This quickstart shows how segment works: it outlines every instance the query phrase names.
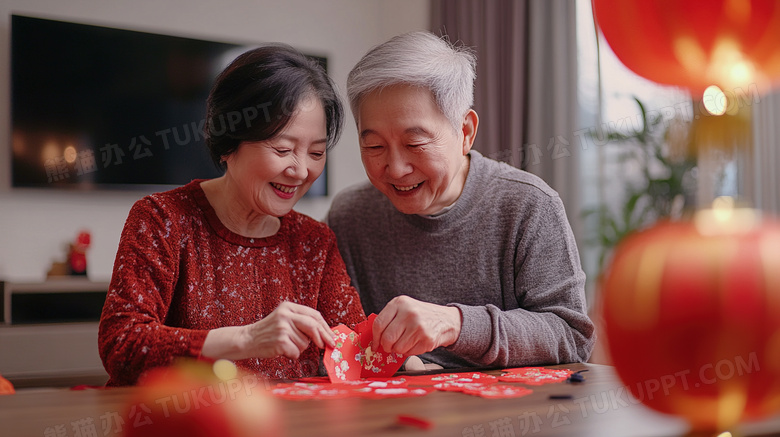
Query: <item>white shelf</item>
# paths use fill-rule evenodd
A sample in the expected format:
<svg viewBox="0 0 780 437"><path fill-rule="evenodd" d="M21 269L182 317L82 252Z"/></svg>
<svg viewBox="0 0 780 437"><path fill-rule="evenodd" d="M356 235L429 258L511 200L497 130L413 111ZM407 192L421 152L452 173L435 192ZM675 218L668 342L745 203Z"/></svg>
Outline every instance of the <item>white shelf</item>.
<svg viewBox="0 0 780 437"><path fill-rule="evenodd" d="M99 358L97 341L99 314L98 306L104 299L109 285L105 282L92 282L85 278L68 277L37 283L19 283L1 282L0 287L3 320L0 324L0 374L11 381L17 387L68 386L83 384L95 385L104 383L108 377ZM76 322L46 321L48 316L57 321L73 316L67 313L82 301L87 302L88 311L75 316L81 320ZM28 307L21 311L13 305L24 305ZM38 306L41 310L41 315L34 314Z"/></svg>
<svg viewBox="0 0 780 437"><path fill-rule="evenodd" d="M16 323L45 323L47 317L53 317L51 313L56 313L58 308L49 308L48 303L62 305L70 303L79 314L74 315L83 319L77 321L99 321L99 311L109 286L108 282L95 282L83 277L63 277L36 283L24 283L0 282L0 288L2 307L2 324L9 325ZM35 311L35 307L29 305L40 305L40 312L44 313L39 320L26 321L22 320L14 321L14 314L22 310L28 313ZM67 314L68 306L62 306L62 319L69 322L68 317L74 314ZM14 308L15 302L14 295L25 301L17 303L25 306L25 308ZM85 300L85 306L78 305L79 299ZM89 296L93 293L100 293L93 296Z"/></svg>
<svg viewBox="0 0 780 437"><path fill-rule="evenodd" d="M82 276L64 276L62 277L50 278L43 282L31 282L27 283L19 282L0 282L7 287L11 287L13 293L56 293L80 291L106 292L108 286L108 282L98 282L92 281Z"/></svg>

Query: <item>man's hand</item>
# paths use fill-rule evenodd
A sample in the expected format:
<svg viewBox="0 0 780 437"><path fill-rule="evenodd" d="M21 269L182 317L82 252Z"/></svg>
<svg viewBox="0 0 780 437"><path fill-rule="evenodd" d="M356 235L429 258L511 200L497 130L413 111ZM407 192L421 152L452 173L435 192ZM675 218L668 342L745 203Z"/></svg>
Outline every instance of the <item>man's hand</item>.
<svg viewBox="0 0 780 437"><path fill-rule="evenodd" d="M374 344L379 344L385 351L410 355L416 355L431 351L441 346L447 346L453 344L459 337L462 323L460 311L457 307L448 307L419 301L407 296L398 296L389 302L377 316L373 326Z"/></svg>

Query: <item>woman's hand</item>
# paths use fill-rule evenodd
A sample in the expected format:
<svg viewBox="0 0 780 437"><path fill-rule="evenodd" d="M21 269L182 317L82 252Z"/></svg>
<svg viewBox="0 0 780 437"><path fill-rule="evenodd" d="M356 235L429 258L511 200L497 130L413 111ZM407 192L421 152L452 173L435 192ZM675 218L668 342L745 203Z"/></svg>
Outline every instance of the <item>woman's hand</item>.
<svg viewBox="0 0 780 437"><path fill-rule="evenodd" d="M282 302L271 314L259 321L243 327L242 338L243 347L250 357L267 358L283 356L296 360L312 341L321 349L327 346L335 346L333 333L319 312L313 308L289 302Z"/></svg>
<svg viewBox="0 0 780 437"><path fill-rule="evenodd" d="M211 358L223 358L235 360L249 358L272 358L278 356L283 356L296 360L309 345L312 340L317 347L335 346L334 335L319 312L312 308L290 302L283 302L266 317L252 324L244 326L219 328L209 331L203 346L202 355Z"/></svg>

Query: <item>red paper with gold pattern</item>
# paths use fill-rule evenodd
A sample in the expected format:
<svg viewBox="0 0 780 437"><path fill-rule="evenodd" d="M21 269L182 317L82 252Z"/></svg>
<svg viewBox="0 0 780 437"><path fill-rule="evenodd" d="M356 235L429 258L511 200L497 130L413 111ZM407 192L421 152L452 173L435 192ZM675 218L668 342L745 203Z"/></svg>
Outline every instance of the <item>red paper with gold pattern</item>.
<svg viewBox="0 0 780 437"><path fill-rule="evenodd" d="M353 331L343 325L338 325L332 329L336 337L336 348L326 347L323 359L323 363L327 370L331 382L336 383L359 380L360 378L379 377L392 377L404 363L405 355L385 352L381 347L373 347L373 324L376 314L371 314L366 321L359 323Z"/></svg>

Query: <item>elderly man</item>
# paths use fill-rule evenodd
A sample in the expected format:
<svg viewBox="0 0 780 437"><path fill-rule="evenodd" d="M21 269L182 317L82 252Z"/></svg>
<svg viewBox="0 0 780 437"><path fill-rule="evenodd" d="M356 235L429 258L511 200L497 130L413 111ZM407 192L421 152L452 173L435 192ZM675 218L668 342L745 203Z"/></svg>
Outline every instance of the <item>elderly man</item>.
<svg viewBox="0 0 780 437"><path fill-rule="evenodd" d="M424 31L398 36L368 52L351 71L347 85L350 104L358 127L361 156L370 183L346 189L334 199L328 218L354 286L358 289L366 313L378 312L374 325L374 338L385 350L411 355L446 368L482 366L501 367L586 361L594 345L594 327L586 312L583 274L575 242L558 194L536 176L484 157L472 148L477 133L478 117L472 107L476 60L472 53Z"/></svg>

